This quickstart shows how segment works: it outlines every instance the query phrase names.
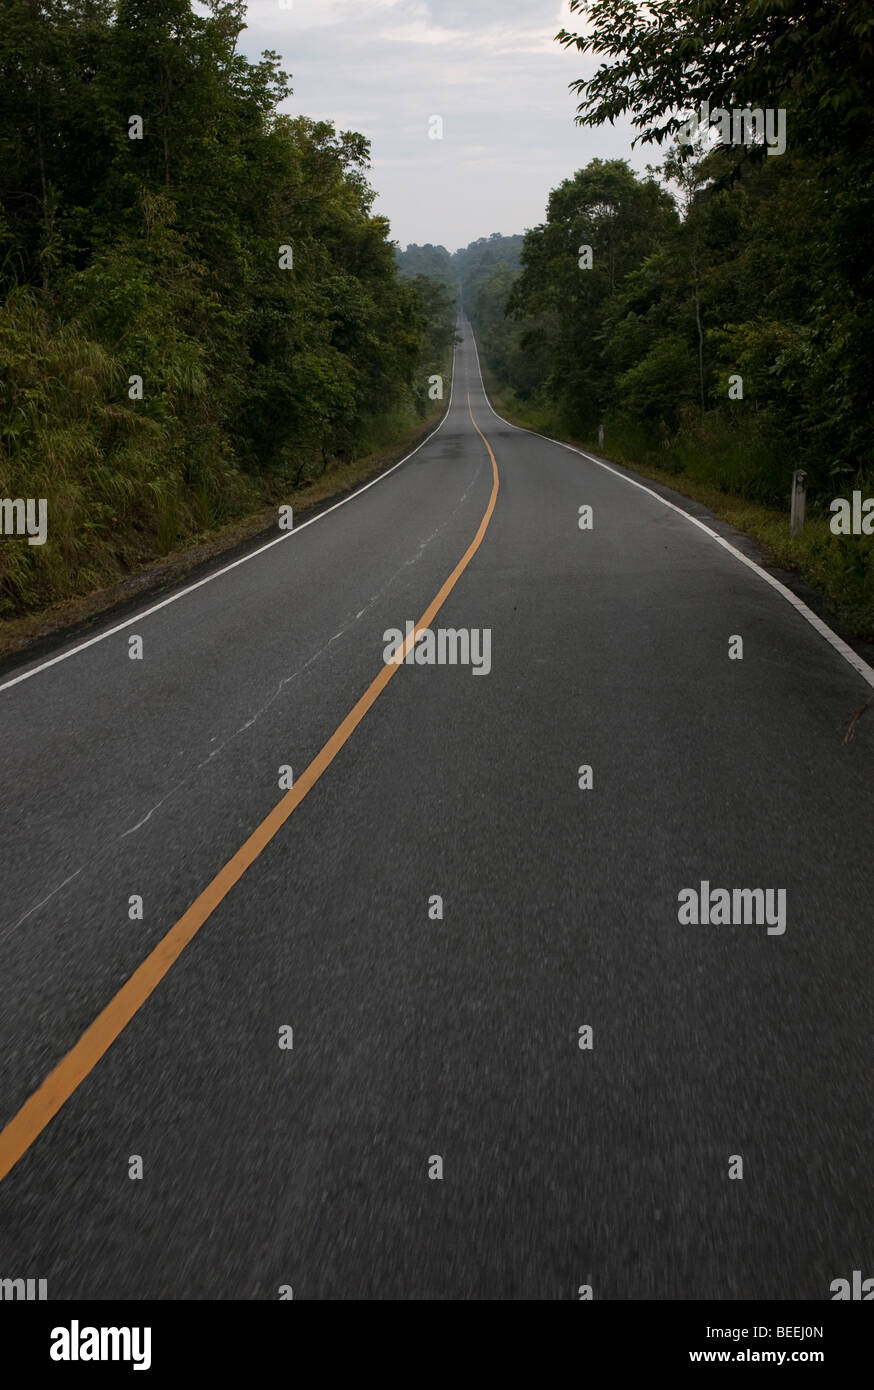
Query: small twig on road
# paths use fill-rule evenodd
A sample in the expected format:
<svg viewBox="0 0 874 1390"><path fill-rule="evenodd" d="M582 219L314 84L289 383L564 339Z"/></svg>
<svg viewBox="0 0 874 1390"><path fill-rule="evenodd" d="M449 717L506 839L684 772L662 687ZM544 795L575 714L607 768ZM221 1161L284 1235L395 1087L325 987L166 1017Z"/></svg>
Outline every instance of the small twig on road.
<svg viewBox="0 0 874 1390"><path fill-rule="evenodd" d="M851 715L844 737L844 743L847 744L852 741L855 736L856 728L859 721L866 711L874 702L874 693L864 704Z"/></svg>

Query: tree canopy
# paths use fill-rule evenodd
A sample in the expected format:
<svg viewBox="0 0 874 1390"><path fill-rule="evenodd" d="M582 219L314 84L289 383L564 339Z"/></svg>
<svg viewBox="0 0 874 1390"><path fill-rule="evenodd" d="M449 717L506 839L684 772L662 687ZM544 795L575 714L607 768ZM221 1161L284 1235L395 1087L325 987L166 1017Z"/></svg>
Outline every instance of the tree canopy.
<svg viewBox="0 0 874 1390"><path fill-rule="evenodd" d="M49 499L49 539L44 547L4 546L0 555L0 611L12 612L88 588L319 473L331 459L350 460L414 424L426 413L428 373L444 369L454 332L453 304L399 275L387 220L372 213L368 143L362 135L280 110L292 88L275 52L251 63L236 51L245 9L242 0L211 0L205 16L183 0L8 0L0 33L0 493Z"/></svg>

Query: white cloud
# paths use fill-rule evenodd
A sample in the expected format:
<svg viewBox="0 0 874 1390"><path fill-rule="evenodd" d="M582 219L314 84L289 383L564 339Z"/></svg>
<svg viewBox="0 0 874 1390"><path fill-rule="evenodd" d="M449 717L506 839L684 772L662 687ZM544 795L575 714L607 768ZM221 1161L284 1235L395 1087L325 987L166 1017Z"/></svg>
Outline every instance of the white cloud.
<svg viewBox="0 0 874 1390"><path fill-rule="evenodd" d="M561 27L580 30L579 16L554 0L294 0L294 9L281 10L277 0L251 0L240 48L252 59L266 47L279 51L295 92L286 109L363 132L372 143L372 182L378 194L375 210L389 217L396 241L442 242L452 248L494 231L515 232L542 221L550 189L594 157L627 157L639 169L656 158L653 150L630 152L631 131L622 125L597 131L582 130L573 123L578 98L567 89L572 80L593 70L594 64L553 41ZM444 118L444 141L428 140L428 119L437 113Z"/></svg>

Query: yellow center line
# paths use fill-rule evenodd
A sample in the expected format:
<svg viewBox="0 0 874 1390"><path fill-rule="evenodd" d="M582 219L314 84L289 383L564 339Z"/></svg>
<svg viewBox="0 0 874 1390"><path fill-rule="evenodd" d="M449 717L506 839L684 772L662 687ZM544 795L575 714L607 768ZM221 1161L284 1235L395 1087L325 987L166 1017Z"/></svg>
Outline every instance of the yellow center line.
<svg viewBox="0 0 874 1390"><path fill-rule="evenodd" d="M375 679L296 782L133 973L72 1048L35 1091L0 1133L0 1182L4 1179L114 1042L215 909L270 842L332 762L398 669L421 629L428 627L480 546L494 510L499 486L497 463L493 451L473 418L469 393L467 399L471 421L485 444L492 464L493 480L489 501L472 542L410 634L396 663L384 665Z"/></svg>

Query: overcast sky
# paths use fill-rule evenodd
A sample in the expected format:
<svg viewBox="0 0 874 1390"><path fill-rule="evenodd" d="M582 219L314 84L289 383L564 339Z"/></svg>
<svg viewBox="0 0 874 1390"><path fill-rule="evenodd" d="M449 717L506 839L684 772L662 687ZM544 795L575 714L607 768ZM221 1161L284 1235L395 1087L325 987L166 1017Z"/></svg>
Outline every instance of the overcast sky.
<svg viewBox="0 0 874 1390"><path fill-rule="evenodd" d="M633 132L626 124L592 130L574 125L576 101L568 82L592 73L595 63L553 41L562 26L578 32L579 21L560 0L293 0L287 9L277 0L248 0L248 27L238 46L252 60L268 47L282 54L284 69L292 75L293 96L284 109L361 132L371 141L371 182L378 194L374 210L390 218L393 238L401 244L433 242L455 249L491 232L516 233L543 221L549 190L595 157L627 157L639 171L660 158L657 146L629 147ZM437 114L443 121L443 140L429 139L429 119Z"/></svg>

